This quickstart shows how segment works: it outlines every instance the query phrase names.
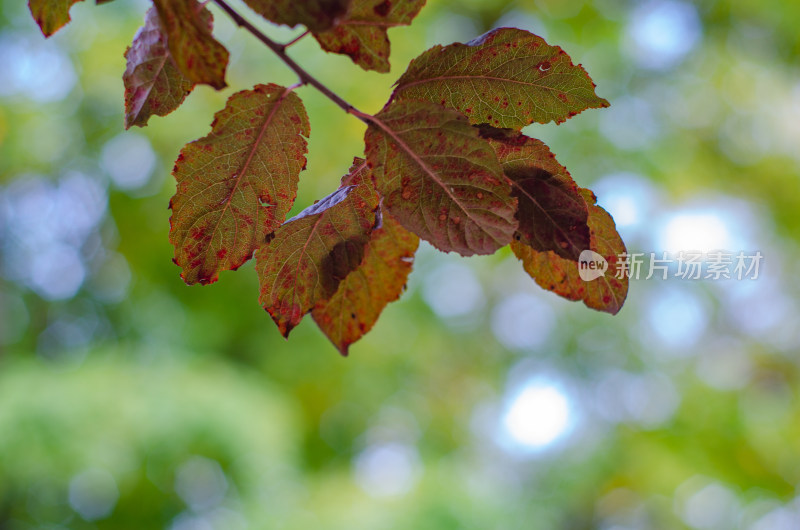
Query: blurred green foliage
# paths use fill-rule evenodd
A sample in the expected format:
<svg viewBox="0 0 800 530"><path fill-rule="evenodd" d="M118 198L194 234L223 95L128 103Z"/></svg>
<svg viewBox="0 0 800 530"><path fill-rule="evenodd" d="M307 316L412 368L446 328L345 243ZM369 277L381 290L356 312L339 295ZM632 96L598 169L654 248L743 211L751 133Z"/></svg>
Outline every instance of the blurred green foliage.
<svg viewBox="0 0 800 530"><path fill-rule="evenodd" d="M515 25L541 34L585 66L612 108L584 113L562 125L530 126L525 132L546 141L581 186L597 185L599 202L613 211L631 250L658 251L678 218L695 223L679 243L706 234L713 245L742 244L730 251L762 249L768 266L759 283L634 281L628 305L617 318L601 315L539 291L508 253L467 260L422 248L404 300L389 306L374 330L343 359L311 323L304 322L286 343L257 303L257 283L251 263L208 287L183 286L167 239L172 162L183 144L207 133L213 114L232 93L260 82L293 83L291 72L215 9L217 36L233 52L227 90L198 87L178 111L139 130L122 132L123 52L141 23L146 2L123 0L99 6L83 1L72 8L73 23L45 42L21 1L4 0L0 7L0 308L0 528L367 529L745 528L763 530L800 528L800 407L798 400L798 290L793 279L800 226L800 78L798 67L800 4L782 1L710 0L706 2L594 0L431 0L411 27L392 29L392 74L364 73L345 57L323 54L311 38L290 49L293 56L337 92L366 111L380 109L409 60L434 44L468 40L497 25ZM362 154L364 126L308 87L299 90L312 121L308 168L301 177L297 211L334 188L354 156ZM550 382L569 398L569 423L552 442L531 448L506 421L517 391L531 381ZM638 216L631 222L613 198L638 189ZM299 32L260 24L274 38L287 41ZM547 422L546 412L532 407L529 422ZM59 268L77 255L74 269Z"/></svg>

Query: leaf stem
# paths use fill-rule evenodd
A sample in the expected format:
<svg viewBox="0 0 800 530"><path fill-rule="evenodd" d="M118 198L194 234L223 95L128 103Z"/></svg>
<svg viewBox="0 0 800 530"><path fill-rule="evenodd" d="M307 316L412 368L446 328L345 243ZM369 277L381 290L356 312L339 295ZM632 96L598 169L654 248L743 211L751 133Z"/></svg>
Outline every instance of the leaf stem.
<svg viewBox="0 0 800 530"><path fill-rule="evenodd" d="M282 46L284 50L289 47L293 45L305 37L310 34L310 31L306 30L298 36L293 39L287 43L282 45Z"/></svg>
<svg viewBox="0 0 800 530"><path fill-rule="evenodd" d="M339 96L309 73L286 54L285 46L275 42L244 18L224 0L213 0L236 24L249 32L269 48L291 69L296 73L303 84L308 84L313 86L329 99L339 106L342 110L355 116L365 123L370 123L371 116L358 110L352 105Z"/></svg>

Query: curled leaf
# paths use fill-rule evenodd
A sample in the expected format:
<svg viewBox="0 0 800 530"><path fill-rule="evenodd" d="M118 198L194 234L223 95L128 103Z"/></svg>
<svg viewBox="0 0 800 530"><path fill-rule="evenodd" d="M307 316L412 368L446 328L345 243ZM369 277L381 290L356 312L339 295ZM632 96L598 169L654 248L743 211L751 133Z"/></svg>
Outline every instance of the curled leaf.
<svg viewBox="0 0 800 530"><path fill-rule="evenodd" d="M334 26L339 19L344 19L350 7L351 0L244 0L248 6L268 20L278 24L283 24L293 27L299 25L305 25L310 31L319 32L327 30Z"/></svg>
<svg viewBox="0 0 800 530"><path fill-rule="evenodd" d="M193 0L153 0L168 41L170 52L178 69L187 79L196 84L207 84L219 90L226 86L225 77L229 54L225 47L212 36L210 23L212 16L205 5Z"/></svg>
<svg viewBox="0 0 800 530"><path fill-rule="evenodd" d="M357 161L337 191L288 221L276 230L271 241L256 253L257 269L260 285L260 303L269 312L282 334L287 337L290 332L316 304L333 296L344 279L363 262L366 246L375 223L378 198L372 186L363 184L364 177L369 175L364 161Z"/></svg>
<svg viewBox="0 0 800 530"><path fill-rule="evenodd" d="M69 12L73 4L82 0L29 0L28 5L32 15L45 37L50 37L62 27L68 23L71 19Z"/></svg>
<svg viewBox="0 0 800 530"><path fill-rule="evenodd" d="M300 171L305 168L308 136L310 131L308 118L300 98L288 89L272 84L255 86L253 90L238 92L230 97L224 109L216 114L210 135L185 145L172 172L177 181L177 191L170 203L172 210L170 240L175 248L175 263L183 268L182 277L189 284L215 282L221 270L235 270L251 257L253 253L282 222L293 205Z"/></svg>
<svg viewBox="0 0 800 530"><path fill-rule="evenodd" d="M427 102L403 101L390 105L373 118L365 136L367 160L373 169L376 187L383 198L385 208L400 224L443 251L455 251L463 255L490 254L510 242L518 224L514 217L517 205L492 148L459 112Z"/></svg>
<svg viewBox="0 0 800 530"><path fill-rule="evenodd" d="M366 70L374 70L380 72L388 72L390 68L389 60L390 46L387 30L392 27L409 25L425 4L425 0L353 0L351 8L346 18L328 31L313 33L324 50L349 56L357 64Z"/></svg>
<svg viewBox="0 0 800 530"><path fill-rule="evenodd" d="M437 45L413 60L405 74L398 80L393 99L423 99L457 109L469 117L471 124L486 123L496 127L520 129L534 122L545 123L552 121L559 123L589 108L608 107L608 101L595 95L595 85L581 66L572 64L570 57L559 47L548 45L542 38L523 30L512 28L498 28L466 44L457 43L444 47Z"/></svg>
<svg viewBox="0 0 800 530"><path fill-rule="evenodd" d="M590 247L590 230L587 224L588 209L580 190L566 169L559 163L546 145L540 141L513 130L481 126L481 135L489 140L496 152L504 173L511 183L512 195L518 199L517 219L520 223L514 238L538 251L552 251L561 257L577 261L581 252Z"/></svg>
<svg viewBox="0 0 800 530"><path fill-rule="evenodd" d="M596 198L591 191L582 188L581 192L587 203L589 215L588 224L591 231L591 242L590 249L607 261L608 269L600 277L587 281L581 278L577 262L560 257L551 251L543 252L537 251L529 246L517 241L512 242L511 247L516 256L522 261L524 269L543 288L570 300L582 300L587 307L612 314L617 314L622 307L627 296L629 282L627 276L617 277L619 256L627 251L617 231L612 217L602 208L596 205Z"/></svg>
<svg viewBox="0 0 800 530"><path fill-rule="evenodd" d="M125 125L126 129L134 125L142 127L146 125L149 117L153 115L164 116L177 109L194 87L194 83L185 77L178 69L170 53L166 36L155 8L150 8L145 15L145 23L135 36L132 44L125 53L127 64L123 77L125 89ZM209 31L211 26L211 14L206 10L202 13L207 16Z"/></svg>

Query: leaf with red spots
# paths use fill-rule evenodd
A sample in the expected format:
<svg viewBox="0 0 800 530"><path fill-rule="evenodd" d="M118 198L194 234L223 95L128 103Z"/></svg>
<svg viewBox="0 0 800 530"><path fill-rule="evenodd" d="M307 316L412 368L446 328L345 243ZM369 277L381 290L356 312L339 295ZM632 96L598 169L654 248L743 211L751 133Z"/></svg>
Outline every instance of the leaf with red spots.
<svg viewBox="0 0 800 530"><path fill-rule="evenodd" d="M194 0L153 0L168 42L170 52L179 71L190 81L196 84L207 84L219 90L226 86L225 76L229 55L225 47L213 38L210 27L211 15L205 5Z"/></svg>
<svg viewBox="0 0 800 530"><path fill-rule="evenodd" d="M584 281L580 276L577 262L560 257L551 251L543 252L537 251L521 242L513 241L511 247L518 258L522 261L524 269L543 288L570 300L582 300L587 307L612 314L617 314L622 307L627 295L629 282L627 276L617 277L619 255L626 253L626 247L617 231L612 217L603 209L596 205L596 198L590 190L580 189L588 207L588 223L591 233L591 242L590 249L604 258L609 263L605 274L589 281Z"/></svg>
<svg viewBox="0 0 800 530"><path fill-rule="evenodd" d="M534 122L545 123L552 121L559 123L589 108L608 107L608 101L595 95L595 85L580 65L573 65L569 56L559 47L549 45L541 38L524 30L500 27L466 44L457 43L444 47L436 45L413 61L404 75L399 79L393 96L395 100L415 99L427 100L457 109L468 116L472 124L488 123L492 126L519 129Z"/></svg>
<svg viewBox="0 0 800 530"><path fill-rule="evenodd" d="M459 112L427 102L403 101L388 106L373 118L365 136L367 160L373 168L377 191L382 195L384 207L400 224L443 251L455 251L463 255L490 254L510 242L518 224L514 217L517 205L491 146Z"/></svg>
<svg viewBox="0 0 800 530"><path fill-rule="evenodd" d="M284 24L292 27L302 24L312 31L319 32L327 30L334 26L338 21L345 18L350 8L351 0L244 0L248 6L268 20L278 24Z"/></svg>
<svg viewBox="0 0 800 530"><path fill-rule="evenodd" d="M295 199L300 171L305 168L308 136L310 131L308 118L300 98L288 89L272 84L255 86L253 90L238 92L230 97L225 108L216 114L210 135L185 145L172 171L177 183L177 191L170 203L172 210L170 240L175 248L175 263L183 269L182 277L189 284L215 282L221 270L234 270L251 258L253 253L284 220Z"/></svg>
<svg viewBox="0 0 800 530"><path fill-rule="evenodd" d="M257 252L257 268L260 284L260 303L270 314L285 337L317 303L331 298L343 280L362 263L370 236L376 221L378 198L372 185L364 181L370 177L368 167L362 160L356 160L350 172L342 181L342 185L337 191L302 212L278 228L270 242Z"/></svg>
<svg viewBox="0 0 800 530"><path fill-rule="evenodd" d="M29 0L29 9L34 19L40 28L45 37L50 37L62 27L68 23L71 19L69 12L73 4L82 0Z"/></svg>
<svg viewBox="0 0 800 530"><path fill-rule="evenodd" d="M123 81L125 88L125 125L126 129L134 125L144 127L151 115L164 116L177 109L194 87L194 83L186 78L178 69L170 53L166 36L155 8L150 8L145 15L145 25L137 32L132 44L124 54L128 64L123 75ZM211 27L211 13L205 9L202 16L207 16L209 31Z"/></svg>
<svg viewBox="0 0 800 530"><path fill-rule="evenodd" d="M520 224L514 238L538 251L552 251L561 257L577 261L581 252L590 247L590 230L587 224L588 214L587 207L578 187L566 169L561 165L543 142L510 129L495 129L485 125L480 128L482 136L488 139L495 150L504 172L511 184L512 194L519 202L517 217Z"/></svg>
<svg viewBox="0 0 800 530"><path fill-rule="evenodd" d="M383 211L381 226L373 231L366 247L364 259L360 266L348 275L331 298L318 302L312 313L313 318L320 328L343 355L347 356L349 346L370 331L387 304L398 299L403 291L412 268L415 254L419 244L419 238L406 230L388 214Z"/></svg>
<svg viewBox="0 0 800 530"><path fill-rule="evenodd" d="M380 72L388 72L390 68L389 60L390 46L387 30L392 27L409 25L425 4L425 0L353 0L350 11L346 18L328 31L315 33L315 37L325 51L347 55L357 64L366 70L374 70Z"/></svg>

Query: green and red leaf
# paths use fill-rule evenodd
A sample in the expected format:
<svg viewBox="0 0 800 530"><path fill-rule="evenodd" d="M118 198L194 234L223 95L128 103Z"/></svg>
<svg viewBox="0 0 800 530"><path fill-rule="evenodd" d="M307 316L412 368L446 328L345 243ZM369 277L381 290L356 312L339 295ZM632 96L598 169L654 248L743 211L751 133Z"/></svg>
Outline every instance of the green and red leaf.
<svg viewBox="0 0 800 530"><path fill-rule="evenodd" d="M589 108L608 107L608 101L595 95L594 84L581 65L574 65L569 56L559 47L549 45L541 38L524 30L500 27L466 44L457 43L444 47L436 45L413 61L404 75L398 80L393 99L398 100L413 99L430 101L456 109L467 115L473 124L486 123L496 127L520 129L534 122L545 123L552 121L559 123Z"/></svg>
<svg viewBox="0 0 800 530"><path fill-rule="evenodd" d="M344 356L348 355L348 347L372 329L386 305L401 296L412 268L415 254L419 244L419 237L405 229L387 213L383 212L380 227L373 231L365 249L364 259L360 266L348 275L331 298L318 302L312 313L313 318L320 328Z"/></svg>
<svg viewBox="0 0 800 530"><path fill-rule="evenodd" d="M150 8L145 15L145 24L136 34L131 45L125 53L127 65L123 77L125 89L125 125L126 129L134 125L144 127L152 115L164 116L177 109L187 96L194 89L195 84L184 76L177 67L170 53L166 36L155 8ZM207 16L209 31L211 27L211 13L205 10L202 15Z"/></svg>
<svg viewBox="0 0 800 530"><path fill-rule="evenodd" d="M308 118L300 98L289 89L272 84L255 86L253 90L238 92L230 97L224 109L216 114L210 135L185 145L172 172L177 181L177 192L170 202L172 210L170 240L175 248L175 263L183 269L182 277L189 284L215 282L221 270L234 270L252 257L253 253L283 221L294 203L299 175L306 165L307 141L310 131Z"/></svg>
<svg viewBox="0 0 800 530"><path fill-rule="evenodd" d="M356 64L367 70L374 70L380 72L388 72L390 68L389 58L390 46L387 30L392 27L409 25L425 4L425 0L353 0L351 8L346 18L328 31L314 33L315 37L324 50L349 56Z"/></svg>
<svg viewBox="0 0 800 530"><path fill-rule="evenodd" d="M29 0L29 8L32 15L45 37L50 37L62 27L68 23L71 19L69 12L72 6L82 0Z"/></svg>
<svg viewBox="0 0 800 530"><path fill-rule="evenodd" d="M285 338L317 304L334 296L340 284L350 273L361 265L376 219L378 198L372 185L364 181L370 177L368 167L362 160L356 160L350 173L343 180L342 187L321 201L308 208L278 228L270 242L256 253L257 269L260 285L260 303L269 312Z"/></svg>
<svg viewBox="0 0 800 530"><path fill-rule="evenodd" d="M582 189L581 192L587 204L589 215L588 222L591 232L591 242L590 249L604 257L608 263L608 269L604 275L591 281L584 281L580 276L577 262L560 257L551 251L543 252L537 251L529 246L517 241L512 242L511 247L516 256L522 261L524 269L543 288L573 301L582 300L587 307L612 314L617 314L622 307L627 296L629 281L625 274L618 278L616 274L620 255L626 253L626 247L617 231L612 217L602 208L596 205L596 198L590 190Z"/></svg>
<svg viewBox="0 0 800 530"><path fill-rule="evenodd" d="M483 125L480 130L483 137L488 139L495 150L504 172L511 184L512 195L518 199L517 218L520 223L514 238L538 251L552 251L563 258L577 261L580 253L590 247L590 230L587 224L588 210L580 190L566 169L561 165L543 142L510 129L496 129Z"/></svg>
<svg viewBox="0 0 800 530"><path fill-rule="evenodd" d="M284 24L292 27L303 25L313 32L325 31L333 27L339 20L344 20L350 8L351 0L244 0L247 5L266 19L278 24Z"/></svg>
<svg viewBox="0 0 800 530"><path fill-rule="evenodd" d="M403 101L388 106L373 118L365 136L367 160L373 169L376 188L383 198L384 207L402 225L442 251L454 251L466 256L477 254L490 254L509 243L517 227L515 216L517 205L492 148L460 112L427 102Z"/></svg>
<svg viewBox="0 0 800 530"><path fill-rule="evenodd" d="M178 69L185 78L196 84L207 84L219 90L226 86L225 75L230 53L212 36L210 23L212 16L205 5L194 0L153 0L168 42L170 52Z"/></svg>

